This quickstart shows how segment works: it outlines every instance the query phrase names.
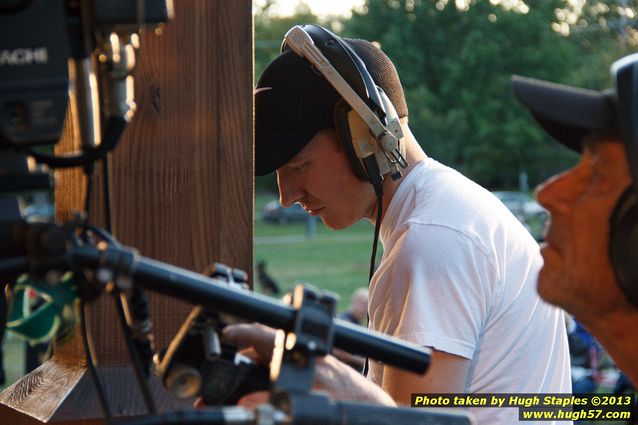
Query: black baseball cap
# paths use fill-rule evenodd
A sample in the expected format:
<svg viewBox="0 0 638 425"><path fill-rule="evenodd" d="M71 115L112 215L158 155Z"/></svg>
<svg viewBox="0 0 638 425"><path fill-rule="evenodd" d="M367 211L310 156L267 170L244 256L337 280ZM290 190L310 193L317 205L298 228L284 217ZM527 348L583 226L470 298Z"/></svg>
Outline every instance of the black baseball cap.
<svg viewBox="0 0 638 425"><path fill-rule="evenodd" d="M255 91L255 174L259 176L271 173L294 157L314 136L320 130L335 128L333 118L334 107L341 97L321 73L314 69L309 61L299 56L291 50L286 50L267 65L260 78ZM368 72L377 85L383 89L395 108L399 118L406 117L408 112L403 90L396 70L390 59L377 47L366 40L339 38L350 47L363 62Z"/></svg>
<svg viewBox="0 0 638 425"><path fill-rule="evenodd" d="M530 112L535 119L548 134L561 143L574 150L580 151L583 138L593 133L613 135L619 134L619 126L615 94L613 90L597 91L582 89L514 75L511 80L515 96Z"/></svg>

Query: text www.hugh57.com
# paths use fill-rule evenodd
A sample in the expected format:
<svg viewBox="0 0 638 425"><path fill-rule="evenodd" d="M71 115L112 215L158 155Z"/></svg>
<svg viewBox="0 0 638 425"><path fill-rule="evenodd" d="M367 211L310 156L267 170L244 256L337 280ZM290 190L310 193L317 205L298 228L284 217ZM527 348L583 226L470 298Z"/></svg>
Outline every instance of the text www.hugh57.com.
<svg viewBox="0 0 638 425"><path fill-rule="evenodd" d="M587 419L590 420L614 420L631 419L631 411L610 411L599 409L593 409L573 411L563 409L551 410L531 410L520 408L519 415L519 420L528 420L532 421L537 420L572 420L574 421Z"/></svg>

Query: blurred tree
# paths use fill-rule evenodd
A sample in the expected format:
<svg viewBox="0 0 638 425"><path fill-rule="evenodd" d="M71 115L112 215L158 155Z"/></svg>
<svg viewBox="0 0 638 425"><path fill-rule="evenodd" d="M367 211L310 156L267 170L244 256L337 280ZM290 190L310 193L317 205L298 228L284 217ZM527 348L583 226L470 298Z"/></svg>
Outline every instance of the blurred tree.
<svg viewBox="0 0 638 425"><path fill-rule="evenodd" d="M552 26L554 30L570 38L579 47L579 54L576 59L576 64L572 73L572 83L586 87L602 89L610 86L611 82L609 70L609 65L615 60L627 54L635 52L638 45L638 33L636 29L638 4L638 0L610 0L600 1L566 0L562 8L556 9L556 19Z"/></svg>
<svg viewBox="0 0 638 425"><path fill-rule="evenodd" d="M294 15L288 16L278 16L273 11L273 6L277 3L276 0L266 0L264 4L255 6L253 11L254 19L255 68L255 81L268 63L279 53L282 41L285 34L291 27L298 24L313 23L317 23L326 27L334 29L334 26L341 23L333 17L319 17L313 14L308 4L304 1L300 1L296 7Z"/></svg>

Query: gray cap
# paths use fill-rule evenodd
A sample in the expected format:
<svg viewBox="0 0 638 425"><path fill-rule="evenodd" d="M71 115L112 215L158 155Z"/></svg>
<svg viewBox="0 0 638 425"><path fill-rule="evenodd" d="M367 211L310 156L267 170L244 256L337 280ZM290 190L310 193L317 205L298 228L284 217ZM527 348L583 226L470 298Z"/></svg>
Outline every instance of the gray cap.
<svg viewBox="0 0 638 425"><path fill-rule="evenodd" d="M573 150L580 151L583 137L595 132L616 135L619 131L618 116L614 93L612 90L600 91L582 89L514 75L512 79L513 90L516 97L530 112L535 119L546 132L555 139Z"/></svg>

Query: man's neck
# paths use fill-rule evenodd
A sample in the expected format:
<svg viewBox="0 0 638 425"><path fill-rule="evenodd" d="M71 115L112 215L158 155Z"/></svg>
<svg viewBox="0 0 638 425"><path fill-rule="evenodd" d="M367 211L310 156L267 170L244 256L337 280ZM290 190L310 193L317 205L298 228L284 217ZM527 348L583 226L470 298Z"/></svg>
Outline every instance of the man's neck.
<svg viewBox="0 0 638 425"><path fill-rule="evenodd" d="M402 176L399 180L394 180L388 175L385 176L383 183L382 215L381 220L382 222L395 193L398 188L408 174L415 168L417 164L424 160L426 156L424 152L412 134L406 124L403 128L404 134L404 138L402 142L406 144L406 155L405 155L408 165L405 169L401 170ZM370 221L376 225L377 207L375 202L375 206L370 217Z"/></svg>

